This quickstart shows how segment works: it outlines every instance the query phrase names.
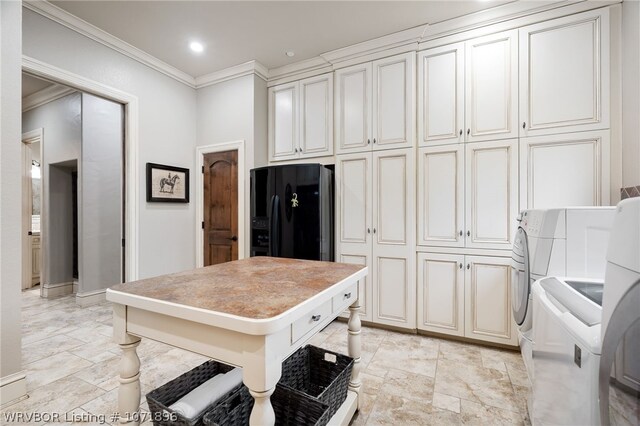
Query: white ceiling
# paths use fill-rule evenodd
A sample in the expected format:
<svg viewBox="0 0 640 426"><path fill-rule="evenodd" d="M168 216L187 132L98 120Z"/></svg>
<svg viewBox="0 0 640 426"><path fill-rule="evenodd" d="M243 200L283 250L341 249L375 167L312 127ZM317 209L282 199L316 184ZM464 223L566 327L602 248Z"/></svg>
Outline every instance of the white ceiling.
<svg viewBox="0 0 640 426"><path fill-rule="evenodd" d="M46 88L55 84L52 82L40 79L24 73L22 73L22 98L28 96Z"/></svg>
<svg viewBox="0 0 640 426"><path fill-rule="evenodd" d="M194 77L203 75L255 59L269 69L314 57L322 53L428 23L434 23L504 4L514 0L451 0L447 1L51 1L57 6ZM205 53L198 55L191 54L187 44L194 39L206 44ZM295 51L295 57L290 58L285 55L285 51Z"/></svg>

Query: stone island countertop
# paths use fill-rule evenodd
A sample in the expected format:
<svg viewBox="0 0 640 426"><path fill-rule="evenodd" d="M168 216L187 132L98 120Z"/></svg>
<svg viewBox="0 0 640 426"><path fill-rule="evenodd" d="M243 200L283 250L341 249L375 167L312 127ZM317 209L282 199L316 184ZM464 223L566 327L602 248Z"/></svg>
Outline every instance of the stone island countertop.
<svg viewBox="0 0 640 426"><path fill-rule="evenodd" d="M107 299L114 302L148 309L152 307L149 303L136 303L136 301L156 303L174 307L182 307L193 310L205 310L228 316L238 317L256 321L273 319L322 293L329 288L357 275L358 280L366 275L366 267L350 264L267 257L254 257L192 270L116 285L107 290Z"/></svg>

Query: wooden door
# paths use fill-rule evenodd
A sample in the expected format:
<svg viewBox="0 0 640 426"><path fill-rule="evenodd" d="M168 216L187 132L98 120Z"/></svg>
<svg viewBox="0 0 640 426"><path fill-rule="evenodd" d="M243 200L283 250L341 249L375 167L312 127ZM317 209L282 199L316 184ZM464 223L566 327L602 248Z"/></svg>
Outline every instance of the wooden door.
<svg viewBox="0 0 640 426"><path fill-rule="evenodd" d="M418 149L418 244L423 245L457 247L464 247L465 242L464 233L464 145L460 144L423 148Z"/></svg>
<svg viewBox="0 0 640 426"><path fill-rule="evenodd" d="M520 29L520 113L521 135L528 136L609 128L609 33L608 8L596 10L535 24Z"/></svg>
<svg viewBox="0 0 640 426"><path fill-rule="evenodd" d="M415 52L400 55L374 61L372 65L373 73L373 150L397 148L405 148L414 146L415 132Z"/></svg>
<svg viewBox="0 0 640 426"><path fill-rule="evenodd" d="M414 329L416 324L415 279L415 161L414 150L410 148L397 150L379 151L373 153L373 269L374 309L373 316L374 322L406 328Z"/></svg>
<svg viewBox="0 0 640 426"><path fill-rule="evenodd" d="M464 267L464 256L458 255L423 253L418 253L417 277L418 293L418 329L455 335L464 336L464 280L465 276Z"/></svg>
<svg viewBox="0 0 640 426"><path fill-rule="evenodd" d="M504 141L473 143L466 144L466 153L465 157L466 169L466 200L465 205L466 247L473 248L502 249L511 249L514 235L516 230L516 217L518 213L518 139L510 139Z"/></svg>
<svg viewBox="0 0 640 426"><path fill-rule="evenodd" d="M418 137L419 145L433 145L450 144L464 141L464 42L454 44L427 50L418 53Z"/></svg>
<svg viewBox="0 0 640 426"><path fill-rule="evenodd" d="M521 202L521 209L544 209L575 206L597 206L610 204L610 162L609 131L596 131L570 134L548 135L521 139L521 164L522 176L520 180Z"/></svg>
<svg viewBox="0 0 640 426"><path fill-rule="evenodd" d="M287 160L298 157L299 134L298 123L299 115L298 100L298 90L299 86L297 82L293 82L276 86L269 89L269 104L268 108L269 122L268 136L269 154L270 161Z"/></svg>
<svg viewBox="0 0 640 426"><path fill-rule="evenodd" d="M466 256L465 276L465 291L466 319L465 336L471 338L510 345L517 345L515 326L512 316L510 303L511 281L511 273L510 258L470 256Z"/></svg>
<svg viewBox="0 0 640 426"><path fill-rule="evenodd" d="M336 193L337 204L336 208L337 222L336 230L337 254L336 259L342 262L369 266L369 273L365 279L360 281L359 290L360 303L361 307L360 313L365 320L372 321L372 285L374 272L372 266L372 220L371 216L372 202L372 176L371 153L337 155L336 160Z"/></svg>
<svg viewBox="0 0 640 426"><path fill-rule="evenodd" d="M207 266L230 261L238 259L238 180L237 151L229 151L203 154L204 174L204 216L203 228L204 236L204 260L203 265Z"/></svg>
<svg viewBox="0 0 640 426"><path fill-rule="evenodd" d="M371 121L372 109L371 94L372 80L371 76L372 70L370 62L338 70L335 72L336 88L335 104L336 148L336 153L343 153L367 151L371 149Z"/></svg>
<svg viewBox="0 0 640 426"><path fill-rule="evenodd" d="M301 157L307 158L328 155L333 155L333 73L316 76L300 81L300 149Z"/></svg>
<svg viewBox="0 0 640 426"><path fill-rule="evenodd" d="M466 58L465 65L466 81L465 88L466 92L465 99L466 110L465 117L467 130L466 141L492 140L518 137L518 46L517 42L518 34L517 30L513 30L478 38L468 41L465 47Z"/></svg>

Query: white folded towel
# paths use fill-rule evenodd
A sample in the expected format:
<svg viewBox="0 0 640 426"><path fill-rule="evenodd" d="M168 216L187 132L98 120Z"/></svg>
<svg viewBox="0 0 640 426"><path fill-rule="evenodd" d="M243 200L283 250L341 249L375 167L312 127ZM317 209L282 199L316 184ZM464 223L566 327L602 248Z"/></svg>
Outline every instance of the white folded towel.
<svg viewBox="0 0 640 426"><path fill-rule="evenodd" d="M242 383L242 368L235 368L224 374L219 374L205 382L185 395L169 407L173 411L189 419L195 419L209 406L217 401L234 388Z"/></svg>

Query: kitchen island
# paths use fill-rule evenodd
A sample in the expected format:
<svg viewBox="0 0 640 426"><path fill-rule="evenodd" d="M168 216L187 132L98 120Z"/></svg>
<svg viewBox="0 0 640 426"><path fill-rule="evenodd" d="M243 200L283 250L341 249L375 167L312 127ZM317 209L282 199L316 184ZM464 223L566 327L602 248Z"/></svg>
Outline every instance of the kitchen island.
<svg viewBox="0 0 640 426"><path fill-rule="evenodd" d="M270 399L281 376L281 362L302 346L346 309L350 310L348 325L348 351L354 362L347 398L329 424L348 424L358 407L361 384L359 376L361 350L358 284L367 274L367 268L359 265L265 257L254 257L198 269L117 285L107 290L107 300L114 302L114 338L123 351L119 374L118 409L121 423L137 423L140 400L140 361L135 351L142 338L148 338L204 355L221 362L243 368L243 381L256 401L249 420L251 425L273 425L276 420Z"/></svg>

